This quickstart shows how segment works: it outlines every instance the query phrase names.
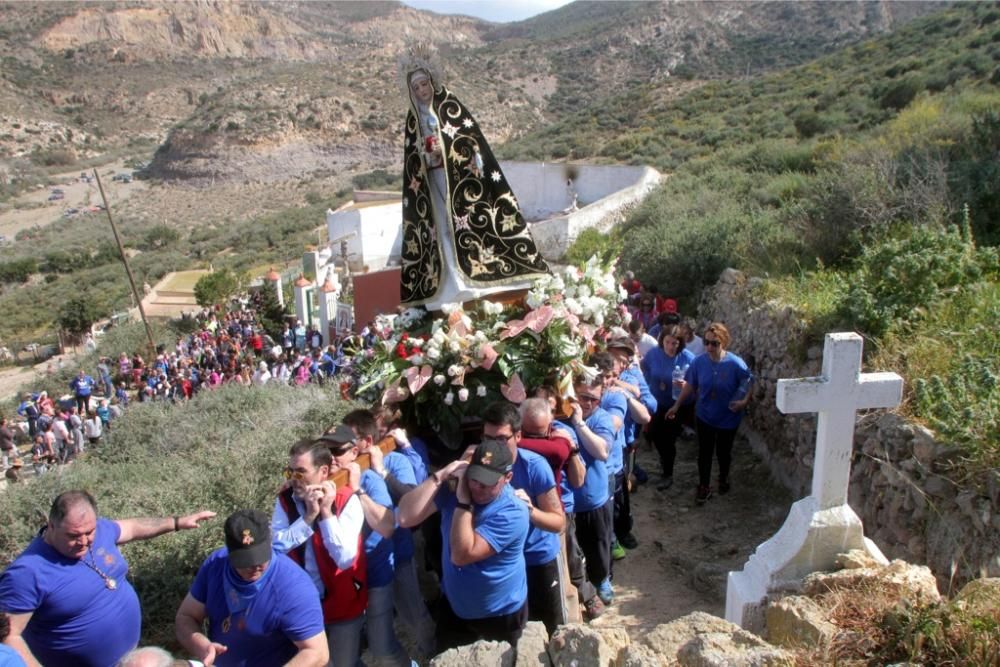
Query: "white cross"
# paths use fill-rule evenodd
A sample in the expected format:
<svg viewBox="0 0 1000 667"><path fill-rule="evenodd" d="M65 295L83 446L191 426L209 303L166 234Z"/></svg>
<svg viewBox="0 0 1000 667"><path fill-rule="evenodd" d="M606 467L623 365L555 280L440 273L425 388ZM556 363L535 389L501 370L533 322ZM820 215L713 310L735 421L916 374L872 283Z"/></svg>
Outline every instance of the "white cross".
<svg viewBox="0 0 1000 667"><path fill-rule="evenodd" d="M860 409L894 407L901 402L903 381L897 373L885 372L861 374L863 339L853 332L826 334L821 377L794 379L780 379L777 384L776 401L778 409L785 414L811 412L818 412L817 434L812 491L821 511L847 503L856 411Z"/></svg>

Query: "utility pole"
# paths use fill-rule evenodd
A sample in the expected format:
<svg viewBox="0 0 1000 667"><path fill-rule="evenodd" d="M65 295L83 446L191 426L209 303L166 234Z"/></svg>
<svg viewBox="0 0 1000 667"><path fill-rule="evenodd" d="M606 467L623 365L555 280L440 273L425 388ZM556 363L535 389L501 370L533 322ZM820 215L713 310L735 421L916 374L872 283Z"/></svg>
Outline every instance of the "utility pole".
<svg viewBox="0 0 1000 667"><path fill-rule="evenodd" d="M111 215L110 206L105 193L97 168L96 167L93 171L105 208L105 211L114 235L121 259L124 265L130 285L132 294L135 301L138 305L138 309L146 332L149 345L150 358L154 357L156 348L151 329L145 314L142 300L138 293L132 272L126 255L116 226Z"/></svg>

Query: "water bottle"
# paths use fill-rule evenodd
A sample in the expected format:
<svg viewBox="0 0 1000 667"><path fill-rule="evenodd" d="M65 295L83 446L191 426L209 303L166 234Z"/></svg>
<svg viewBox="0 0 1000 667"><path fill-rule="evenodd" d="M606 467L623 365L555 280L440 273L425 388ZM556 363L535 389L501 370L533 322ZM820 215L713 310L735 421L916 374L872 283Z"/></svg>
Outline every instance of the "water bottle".
<svg viewBox="0 0 1000 667"><path fill-rule="evenodd" d="M675 383L683 381L685 376L687 367L679 364L675 364L672 374L672 397L675 401L679 397L682 390L682 387Z"/></svg>

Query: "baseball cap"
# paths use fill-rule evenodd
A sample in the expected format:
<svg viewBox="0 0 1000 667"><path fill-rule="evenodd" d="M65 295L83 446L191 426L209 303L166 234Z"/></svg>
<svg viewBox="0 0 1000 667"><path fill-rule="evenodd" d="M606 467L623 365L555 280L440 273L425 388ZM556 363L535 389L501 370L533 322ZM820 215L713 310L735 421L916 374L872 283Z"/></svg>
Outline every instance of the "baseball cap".
<svg viewBox="0 0 1000 667"><path fill-rule="evenodd" d="M678 305L676 300L668 298L664 302L663 307L663 311L669 313L678 313Z"/></svg>
<svg viewBox="0 0 1000 667"><path fill-rule="evenodd" d="M270 523L267 515L257 510L245 509L235 512L226 519L225 526L225 540L230 564L235 568L249 568L261 565L271 559L271 536Z"/></svg>
<svg viewBox="0 0 1000 667"><path fill-rule="evenodd" d="M635 354L635 344L629 337L625 336L623 337L615 337L610 339L607 344L607 348L609 351L613 349L620 349L626 351L631 356Z"/></svg>
<svg viewBox="0 0 1000 667"><path fill-rule="evenodd" d="M512 470L513 458L509 448L505 442L496 440L484 440L476 449L466 473L467 477L486 486L494 486L498 480Z"/></svg>
<svg viewBox="0 0 1000 667"><path fill-rule="evenodd" d="M338 451L346 448L355 445L357 441L357 437L353 429L347 425L341 424L331 431L320 436L318 441L329 448L332 451Z"/></svg>

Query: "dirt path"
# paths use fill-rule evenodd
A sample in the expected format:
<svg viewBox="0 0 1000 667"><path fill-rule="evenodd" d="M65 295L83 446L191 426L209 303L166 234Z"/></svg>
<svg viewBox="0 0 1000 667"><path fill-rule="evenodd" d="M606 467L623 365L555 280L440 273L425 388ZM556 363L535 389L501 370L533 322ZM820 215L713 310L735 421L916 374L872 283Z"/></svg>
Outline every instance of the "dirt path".
<svg viewBox="0 0 1000 667"><path fill-rule="evenodd" d="M650 473L650 481L631 497L638 547L614 565L615 601L595 624L618 625L647 630L697 610L724 617L727 572L741 569L758 544L772 536L782 525L792 501L790 493L772 481L765 464L752 453L746 440L738 436L734 450L734 461L731 475L732 491L726 496L715 495L702 507L694 503L694 492L697 481L696 440L679 440L674 475L674 485L665 492L657 491L659 463L654 450L644 446L638 455L641 466Z"/></svg>
<svg viewBox="0 0 1000 667"><path fill-rule="evenodd" d="M82 172L92 176L93 168L72 170L52 177L53 186L25 193L15 200L15 207L8 210L0 211L0 233L12 242L19 231L36 226L44 226L61 220L64 210L101 204L102 200L96 182L92 180L88 183L79 177ZM135 193L149 189L147 183L138 180L128 183L114 182L110 173L126 172L131 173L131 169L125 168L123 160L99 167L103 187L112 207L126 200ZM53 187L64 191L64 198L56 201L47 201Z"/></svg>

